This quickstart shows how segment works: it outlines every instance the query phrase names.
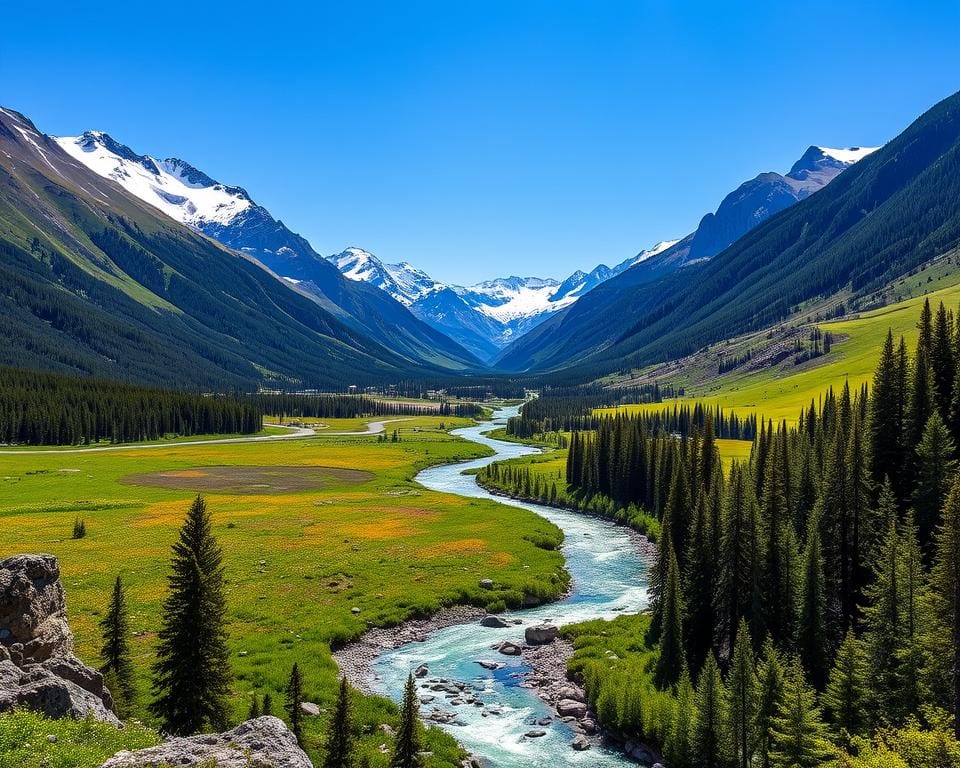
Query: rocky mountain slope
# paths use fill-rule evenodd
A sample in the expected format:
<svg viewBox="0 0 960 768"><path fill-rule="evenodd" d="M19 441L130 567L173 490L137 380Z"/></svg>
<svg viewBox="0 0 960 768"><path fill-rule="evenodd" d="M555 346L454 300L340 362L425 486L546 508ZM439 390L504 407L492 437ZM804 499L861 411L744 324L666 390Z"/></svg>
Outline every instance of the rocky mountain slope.
<svg viewBox="0 0 960 768"><path fill-rule="evenodd" d="M250 390L261 384L290 387L340 388L353 383L393 382L416 375L434 377L449 368L394 344L381 343L317 299L278 280L252 258L226 248L169 217L75 159L20 114L4 108L0 112L0 304L0 363L202 390L232 388Z"/></svg>
<svg viewBox="0 0 960 768"><path fill-rule="evenodd" d="M262 206L253 201L245 189L218 182L186 162L177 158L160 159L140 154L101 131L89 131L77 137L57 137L53 140L70 156L104 178L110 179L169 217L251 257L284 280L292 288L309 296L347 325L407 357L458 370L479 367L479 362L450 338L421 322L389 296L365 283L344 279L333 265L316 253L307 240L289 229Z"/></svg>
<svg viewBox="0 0 960 768"><path fill-rule="evenodd" d="M768 326L786 318L802 303L846 290L856 295L873 290L916 266L956 246L960 240L960 94L955 94L930 109L896 138L843 172L826 187L772 216L708 260L683 260L680 268L645 276L640 268L630 270L590 292L587 297L507 350L500 363L510 369L565 369L565 376L590 376L682 357L712 342ZM797 176L818 172L800 167Z"/></svg>

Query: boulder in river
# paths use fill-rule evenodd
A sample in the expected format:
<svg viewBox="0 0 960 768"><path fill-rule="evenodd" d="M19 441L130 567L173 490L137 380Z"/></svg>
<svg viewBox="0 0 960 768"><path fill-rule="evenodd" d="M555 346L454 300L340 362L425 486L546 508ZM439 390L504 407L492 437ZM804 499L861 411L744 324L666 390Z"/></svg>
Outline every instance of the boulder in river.
<svg viewBox="0 0 960 768"><path fill-rule="evenodd" d="M556 639L559 633L559 629L556 625L548 624L539 624L541 625L528 626L525 630L525 639L527 643L539 645L549 643Z"/></svg>
<svg viewBox="0 0 960 768"><path fill-rule="evenodd" d="M511 656L520 656L522 653L522 647L517 643L507 640L505 640L495 647L501 654Z"/></svg>
<svg viewBox="0 0 960 768"><path fill-rule="evenodd" d="M572 740L571 746L574 750L579 751L587 751L590 747L590 741L586 737L582 735L578 735Z"/></svg>
<svg viewBox="0 0 960 768"><path fill-rule="evenodd" d="M489 628L504 628L510 626L508 622L498 616L492 614L483 617L480 621L481 626Z"/></svg>
<svg viewBox="0 0 960 768"><path fill-rule="evenodd" d="M562 699L557 703L556 707L558 714L564 717L582 718L587 714L587 707L585 703L569 699Z"/></svg>

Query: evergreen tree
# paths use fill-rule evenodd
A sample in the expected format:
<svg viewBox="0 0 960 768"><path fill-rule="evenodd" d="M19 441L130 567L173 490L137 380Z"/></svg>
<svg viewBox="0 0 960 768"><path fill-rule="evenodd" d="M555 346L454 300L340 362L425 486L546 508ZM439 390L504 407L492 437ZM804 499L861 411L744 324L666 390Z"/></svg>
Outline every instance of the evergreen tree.
<svg viewBox="0 0 960 768"><path fill-rule="evenodd" d="M302 679L298 664L294 663L289 676L285 694L284 709L287 715L290 728L300 746L304 746L303 721L303 688Z"/></svg>
<svg viewBox="0 0 960 768"><path fill-rule="evenodd" d="M329 724L327 738L325 744L326 754L323 764L323 768L352 768L353 762L353 748L352 719L349 689L346 678L341 677L338 696L332 717Z"/></svg>
<svg viewBox="0 0 960 768"><path fill-rule="evenodd" d="M693 750L692 738L694 724L696 717L695 695L688 671L684 668L677 685L676 702L673 715L664 745L664 755L672 768L696 768L697 764Z"/></svg>
<svg viewBox="0 0 960 768"><path fill-rule="evenodd" d="M683 583L684 593L686 640L686 657L693 673L698 673L712 644L714 627L713 594L715 586L712 533L707 508L709 501L706 493L701 493L698 498L689 538Z"/></svg>
<svg viewBox="0 0 960 768"><path fill-rule="evenodd" d="M765 558L763 579L764 587L764 618L770 631L778 642L790 645L794 642L796 598L796 558L795 541L792 523L787 507L782 476L782 463L778 455L779 443L775 442L774 448L767 457L766 477L762 503L762 516L765 526L764 554Z"/></svg>
<svg viewBox="0 0 960 768"><path fill-rule="evenodd" d="M919 342L910 373L908 396L906 435L907 446L915 446L920 444L928 421L934 410L933 399L933 384L927 349L923 345ZM917 464L916 455L908 455L908 490L912 490Z"/></svg>
<svg viewBox="0 0 960 768"><path fill-rule="evenodd" d="M684 634L684 609L681 592L678 563L672 550L668 553L669 565L666 586L663 597L662 618L662 629L657 660L654 673L655 684L662 689L668 688L676 683L686 665L685 661L683 640Z"/></svg>
<svg viewBox="0 0 960 768"><path fill-rule="evenodd" d="M156 697L150 708L152 713L161 720L165 731L176 734L196 733L207 727L223 730L227 723L227 698L231 676L226 641L225 618L226 607L223 579L222 552L212 533L210 514L202 497L196 496L173 547L172 572L168 578L169 592L163 607L163 618L153 678L153 690Z"/></svg>
<svg viewBox="0 0 960 768"><path fill-rule="evenodd" d="M394 751L390 764L390 768L422 768L423 764L421 753L420 728L418 712L418 702L412 673L407 679L403 701L401 708L401 718L395 742Z"/></svg>
<svg viewBox="0 0 960 768"><path fill-rule="evenodd" d="M936 703L952 714L955 733L960 739L960 475L954 482L944 505L941 524L937 530L935 556L930 575L929 588L924 598L925 618L924 647L926 654L928 685Z"/></svg>
<svg viewBox="0 0 960 768"><path fill-rule="evenodd" d="M110 690L113 696L116 712L121 717L128 717L136 697L133 675L133 667L129 642L130 634L128 612L125 593L121 578L117 576L115 581L110 603L106 613L100 624L103 642L100 653L101 663L100 671L110 682Z"/></svg>
<svg viewBox="0 0 960 768"><path fill-rule="evenodd" d="M729 753L727 735L727 715L726 692L715 657L711 651L708 655L699 678L696 694L696 711L694 722L692 744L697 763L702 768L723 768L729 765Z"/></svg>
<svg viewBox="0 0 960 768"><path fill-rule="evenodd" d="M866 655L862 644L851 630L847 634L838 650L835 664L830 675L829 682L823 695L823 702L827 716L839 736L846 741L852 736L864 733L867 725L868 692L867 681L870 674Z"/></svg>
<svg viewBox="0 0 960 768"><path fill-rule="evenodd" d="M827 654L827 639L825 622L826 606L823 559L820 545L819 520L816 512L810 519L804 556L804 560L798 647L810 682L820 690L826 682Z"/></svg>
<svg viewBox="0 0 960 768"><path fill-rule="evenodd" d="M269 692L263 695L261 714L264 716L273 716L273 701L272 696Z"/></svg>
<svg viewBox="0 0 960 768"><path fill-rule="evenodd" d="M755 720L757 712L757 683L754 665L754 658L750 633L745 620L741 619L736 636L736 642L728 675L729 717L729 729L731 750L734 764L739 768L750 768L755 745Z"/></svg>
<svg viewBox="0 0 960 768"><path fill-rule="evenodd" d="M251 701L247 716L248 720L260 718L262 712L260 702L256 693L251 694Z"/></svg>
<svg viewBox="0 0 960 768"><path fill-rule="evenodd" d="M817 705L815 692L806 683L803 670L797 661L789 667L784 679L783 693L780 705L771 725L771 736L772 746L770 757L772 768L817 768L833 757L834 752L827 738L826 728L822 721L820 709Z"/></svg>
<svg viewBox="0 0 960 768"><path fill-rule="evenodd" d="M912 500L918 526L921 544L928 558L933 554L933 537L940 515L940 511L950 487L956 467L954 459L955 447L952 439L939 414L934 412L927 421L920 444L916 448L916 469Z"/></svg>
<svg viewBox="0 0 960 768"><path fill-rule="evenodd" d="M935 316L930 355L930 359L934 389L934 403L943 422L948 422L954 386L955 364L953 356L953 343L952 326L943 303L941 301Z"/></svg>
<svg viewBox="0 0 960 768"><path fill-rule="evenodd" d="M754 731L757 736L756 754L761 768L772 768L772 751L771 730L780 707L784 691L784 673L780 658L769 635L765 642L759 667L757 687L758 691L755 725Z"/></svg>

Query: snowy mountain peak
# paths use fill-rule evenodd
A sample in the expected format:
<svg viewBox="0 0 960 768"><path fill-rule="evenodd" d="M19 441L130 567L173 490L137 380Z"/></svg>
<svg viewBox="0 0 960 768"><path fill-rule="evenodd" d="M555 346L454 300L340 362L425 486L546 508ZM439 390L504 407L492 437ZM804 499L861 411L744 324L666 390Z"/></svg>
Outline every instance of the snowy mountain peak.
<svg viewBox="0 0 960 768"><path fill-rule="evenodd" d="M72 157L98 174L118 183L131 193L179 222L198 229L207 224L227 225L241 213L253 205L246 191L241 188L221 184L184 161L174 158L161 160L140 154L101 131L88 131L77 137L54 137L55 141Z"/></svg>
<svg viewBox="0 0 960 768"><path fill-rule="evenodd" d="M881 148L879 147L861 147L839 148L817 147L825 156L830 157L846 165L852 165Z"/></svg>
<svg viewBox="0 0 960 768"><path fill-rule="evenodd" d="M421 270L417 269L406 262L395 264L386 264L373 254L360 248L352 246L340 253L327 257L347 279L357 281L367 282L385 291L398 301L408 307L420 299L445 287Z"/></svg>

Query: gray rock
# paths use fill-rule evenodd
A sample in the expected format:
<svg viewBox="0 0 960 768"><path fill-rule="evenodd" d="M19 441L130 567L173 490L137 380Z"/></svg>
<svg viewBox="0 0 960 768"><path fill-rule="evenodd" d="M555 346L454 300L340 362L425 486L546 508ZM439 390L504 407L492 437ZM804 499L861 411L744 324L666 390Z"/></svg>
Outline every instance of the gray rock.
<svg viewBox="0 0 960 768"><path fill-rule="evenodd" d="M556 707L558 714L564 717L583 718L586 714L587 708L585 703L569 699L562 699L557 703Z"/></svg>
<svg viewBox="0 0 960 768"><path fill-rule="evenodd" d="M572 741L571 746L575 751L584 751L589 749L591 745L589 741L584 735L579 735Z"/></svg>
<svg viewBox="0 0 960 768"><path fill-rule="evenodd" d="M511 656L518 656L522 654L522 647L516 643L508 640L505 640L495 647L501 654Z"/></svg>
<svg viewBox="0 0 960 768"><path fill-rule="evenodd" d="M493 615L486 615L480 621L480 625L484 627L493 628L504 628L510 626L510 624L499 616Z"/></svg>
<svg viewBox="0 0 960 768"><path fill-rule="evenodd" d="M283 722L276 717L264 716L243 723L232 730L221 734L209 734L171 739L158 746L133 752L126 751L118 753L105 762L101 768L151 768L158 765L187 766L200 764L215 765L219 768L313 768L309 759L297 744L296 739Z"/></svg>
<svg viewBox="0 0 960 768"><path fill-rule="evenodd" d="M312 702L305 701L301 703L301 710L306 714L310 716L318 716L320 713L320 709L317 704Z"/></svg>
<svg viewBox="0 0 960 768"><path fill-rule="evenodd" d="M556 695L558 699L569 699L574 701L585 702L586 698L585 692L578 686L572 684L568 684L563 686L557 691Z"/></svg>
<svg viewBox="0 0 960 768"><path fill-rule="evenodd" d="M544 644L549 643L556 639L559 633L559 627L549 624L540 624L542 625L528 626L525 630L525 639L528 644Z"/></svg>
<svg viewBox="0 0 960 768"><path fill-rule="evenodd" d="M542 730L532 730L525 733L525 737L530 738L538 738L542 737L546 735L546 731Z"/></svg>
<svg viewBox="0 0 960 768"><path fill-rule="evenodd" d="M486 589L489 590L493 589L494 584L493 580L488 578L483 578L485 579L480 580L479 585L482 589Z"/></svg>
<svg viewBox="0 0 960 768"><path fill-rule="evenodd" d="M52 555L20 555L0 561L0 712L19 706L35 709L52 718L89 716L119 726L120 722L113 712L113 700L99 672L84 665L73 653L73 637L67 622L65 601L58 563Z"/></svg>
<svg viewBox="0 0 960 768"><path fill-rule="evenodd" d="M414 677L418 678L424 678L429 674L429 670L427 664L422 664L414 671Z"/></svg>

